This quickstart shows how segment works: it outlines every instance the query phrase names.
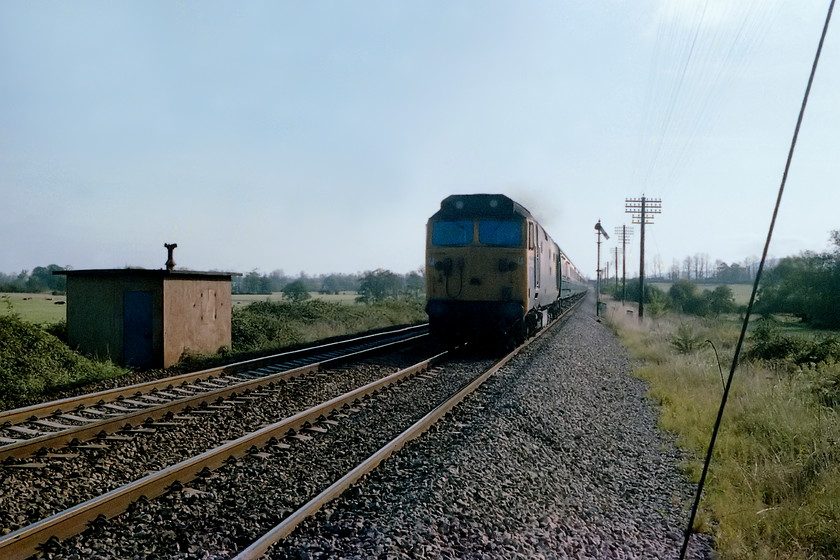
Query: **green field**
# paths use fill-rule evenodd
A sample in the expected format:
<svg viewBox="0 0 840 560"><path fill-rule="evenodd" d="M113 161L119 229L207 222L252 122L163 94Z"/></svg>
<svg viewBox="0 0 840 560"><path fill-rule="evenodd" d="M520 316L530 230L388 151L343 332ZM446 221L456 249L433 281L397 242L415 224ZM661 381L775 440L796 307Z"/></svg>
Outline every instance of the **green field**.
<svg viewBox="0 0 840 560"><path fill-rule="evenodd" d="M66 319L66 295L54 295L46 293L2 293L0 297L0 316L8 315L12 313L18 314L24 321L32 323L55 323Z"/></svg>
<svg viewBox="0 0 840 560"><path fill-rule="evenodd" d="M705 291L711 291L719 286L724 285L728 286L732 291L736 305L748 305L753 286L753 283L747 284L741 283L739 284L697 284L698 288ZM649 285L653 286L667 293L673 283L669 282L650 282Z"/></svg>
<svg viewBox="0 0 840 560"><path fill-rule="evenodd" d="M12 313L18 314L24 321L37 324L46 323L55 323L66 319L66 296L43 293L2 293L0 297L0 316ZM232 296L233 306L244 306L256 301L263 301L284 302L282 292L276 292L271 294L237 294ZM356 292L342 292L338 294L321 294L314 292L310 292L311 298L329 302L353 305L357 296Z"/></svg>

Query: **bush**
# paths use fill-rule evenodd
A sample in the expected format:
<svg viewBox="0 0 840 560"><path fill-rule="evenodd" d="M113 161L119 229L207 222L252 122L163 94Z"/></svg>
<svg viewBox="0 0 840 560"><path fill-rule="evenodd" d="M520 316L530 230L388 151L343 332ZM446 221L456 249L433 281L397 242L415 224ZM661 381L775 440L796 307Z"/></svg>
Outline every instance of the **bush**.
<svg viewBox="0 0 840 560"><path fill-rule="evenodd" d="M834 335L829 335L811 339L783 334L779 323L770 317L764 317L759 320L751 335L750 339L752 346L746 355L748 359L756 360L783 361L796 366L803 366L807 364L833 363L840 361L840 338Z"/></svg>
<svg viewBox="0 0 840 560"><path fill-rule="evenodd" d="M717 315L725 313L730 313L734 312L736 308L734 296L732 289L728 286L717 286L714 290L705 292L704 295L708 303L709 312L713 315Z"/></svg>
<svg viewBox="0 0 840 560"><path fill-rule="evenodd" d="M669 308L669 303L667 295L659 288L651 286L650 288L646 288L646 308L650 317L662 317Z"/></svg>
<svg viewBox="0 0 840 560"><path fill-rule="evenodd" d="M670 345L681 354L687 354L695 352L703 342L703 338L694 332L693 328L682 322L677 329L677 333L670 338Z"/></svg>
<svg viewBox="0 0 840 560"><path fill-rule="evenodd" d="M710 291L701 291L697 285L685 280L677 280L670 288L668 294L673 309L683 313L700 316L715 316L725 313L729 313L735 310L734 294L729 286L719 286Z"/></svg>
<svg viewBox="0 0 840 560"><path fill-rule="evenodd" d="M797 364L831 362L840 361L840 338L834 335L828 335L819 338L807 344L803 345L796 358Z"/></svg>
<svg viewBox="0 0 840 560"><path fill-rule="evenodd" d="M751 347L746 354L747 358L753 360L789 360L797 350L797 341L791 337L783 334L777 321L768 316L758 319L755 327L750 336Z"/></svg>
<svg viewBox="0 0 840 560"><path fill-rule="evenodd" d="M42 325L44 331L54 336L58 339L65 343L68 341L67 326L66 320L60 320L60 321L53 323Z"/></svg>
<svg viewBox="0 0 840 560"><path fill-rule="evenodd" d="M664 312L665 308L670 307L670 302L665 293L659 288L649 283L645 283L645 303L650 304L658 311ZM639 278L634 278L626 281L625 285L626 293L626 300L638 302L641 290ZM604 283L601 290L615 299L621 299L623 292L621 284Z"/></svg>
<svg viewBox="0 0 840 560"><path fill-rule="evenodd" d="M0 403L6 407L15 407L24 402L61 390L65 390L97 380L118 377L128 372L108 362L98 362L90 360L76 353L55 337L37 326L23 321L15 315L0 316L0 396Z"/></svg>
<svg viewBox="0 0 840 560"><path fill-rule="evenodd" d="M311 298L304 282L300 280L297 280L288 284L281 290L285 299L292 302L300 302Z"/></svg>

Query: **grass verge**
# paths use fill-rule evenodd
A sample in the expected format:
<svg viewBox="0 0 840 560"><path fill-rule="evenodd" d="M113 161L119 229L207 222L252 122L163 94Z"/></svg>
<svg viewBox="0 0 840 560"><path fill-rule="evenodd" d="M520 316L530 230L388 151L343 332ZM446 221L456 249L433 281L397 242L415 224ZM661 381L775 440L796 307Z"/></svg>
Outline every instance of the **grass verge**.
<svg viewBox="0 0 840 560"><path fill-rule="evenodd" d="M277 349L337 336L357 333L396 325L418 323L427 320L421 300L389 300L373 305L350 305L313 299L297 303L265 301L253 303L245 307L234 308L232 323L232 347L235 352L248 352Z"/></svg>
<svg viewBox="0 0 840 560"><path fill-rule="evenodd" d="M73 351L63 342L39 326L23 321L15 314L0 316L0 409L10 409L37 398L97 381L121 376L129 371L108 362L101 362L88 359Z"/></svg>
<svg viewBox="0 0 840 560"><path fill-rule="evenodd" d="M832 559L840 557L840 424L837 417L840 404L840 364L831 356L826 362L797 364L786 361L743 360L736 371L695 528L713 535L722 559ZM640 364L635 373L650 383L650 395L661 404L661 426L677 435L679 445L686 451L685 473L697 483L724 389L711 341L719 352L724 376L728 374L740 328L735 320L712 320L668 314L640 325L635 317L629 317L620 306L611 306L605 319Z"/></svg>
<svg viewBox="0 0 840 560"><path fill-rule="evenodd" d="M232 348L224 353L210 356L186 356L170 372L194 370L258 356L318 340L354 334L399 325L420 323L427 320L422 300L389 300L372 305L355 305L313 299L299 303L260 301L234 308L232 322ZM0 409L10 409L41 400L53 398L58 394L97 381L120 377L130 372L111 363L91 360L74 351L52 333L61 334L66 327L63 322L38 326L23 319L16 312L0 315Z"/></svg>

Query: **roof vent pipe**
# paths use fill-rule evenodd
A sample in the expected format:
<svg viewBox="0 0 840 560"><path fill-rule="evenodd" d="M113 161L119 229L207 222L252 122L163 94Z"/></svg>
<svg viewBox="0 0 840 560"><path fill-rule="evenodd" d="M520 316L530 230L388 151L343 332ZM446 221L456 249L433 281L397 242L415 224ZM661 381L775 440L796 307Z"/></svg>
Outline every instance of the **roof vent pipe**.
<svg viewBox="0 0 840 560"><path fill-rule="evenodd" d="M177 243L170 244L166 243L164 245L168 252L168 256L167 260L165 264L166 270L171 272L174 268L175 264L176 264L173 258L173 254L174 250L177 246Z"/></svg>

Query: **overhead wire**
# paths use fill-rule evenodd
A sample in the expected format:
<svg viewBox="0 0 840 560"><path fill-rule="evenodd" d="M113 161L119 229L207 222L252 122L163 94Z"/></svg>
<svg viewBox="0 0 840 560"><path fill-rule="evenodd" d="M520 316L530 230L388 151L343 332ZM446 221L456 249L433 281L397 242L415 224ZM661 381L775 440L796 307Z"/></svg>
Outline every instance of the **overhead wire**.
<svg viewBox="0 0 840 560"><path fill-rule="evenodd" d="M706 0L703 4L703 9L694 27L690 44L686 56L682 61L678 70L679 76L675 85L669 96L666 106L658 135L659 140L656 144L655 150L653 156L650 161L645 177L644 184L648 184L659 157L665 139L671 127L674 111L684 85L688 69L693 57L708 6L710 0Z"/></svg>
<svg viewBox="0 0 840 560"><path fill-rule="evenodd" d="M765 35L777 12L775 8L775 0L768 5L767 1L752 0L743 12L734 35L730 41L718 28L707 43L721 47L708 49L706 59L702 64L712 69L707 80L699 76L696 82L707 84L705 88L696 88L695 99L688 102L687 107L696 107L696 114L689 123L689 130L687 135L676 149L673 161L664 183L664 193L678 183L679 177L691 158L696 140L703 129L713 127L716 115L709 109L718 105L723 92L722 85L726 76L740 76L747 65L754 48ZM726 3L730 10L734 4ZM723 56L717 56L722 50Z"/></svg>
<svg viewBox="0 0 840 560"><path fill-rule="evenodd" d="M737 82L726 78L741 75L778 13L776 0L750 0L747 5L721 0L705 0L701 2L668 2L659 13L652 55L652 62L643 108L642 133L637 143L633 180L643 192L653 193L660 198L679 185L684 172L694 156L697 140L712 127L723 107L721 100L727 90L723 85Z"/></svg>
<svg viewBox="0 0 840 560"><path fill-rule="evenodd" d="M691 158L696 139L715 119L714 108L720 109L720 100L727 77L736 75L749 61L752 53L763 38L776 13L776 0L772 0L770 5L759 0L751 0L747 5L715 0L705 0L702 4L676 2L667 4L660 13L643 111L642 133L637 145L633 177L643 192L657 191L661 195L675 185Z"/></svg>
<svg viewBox="0 0 840 560"><path fill-rule="evenodd" d="M792 160L811 90L833 11L835 0L830 0L828 10L802 101L779 188L762 255L755 278L750 298L745 315L726 384L708 448L707 453L691 512L689 521L685 530L684 539L680 554L680 560L684 559L689 543L692 529L701 498L725 408L749 322L762 274L767 258L768 252Z"/></svg>

